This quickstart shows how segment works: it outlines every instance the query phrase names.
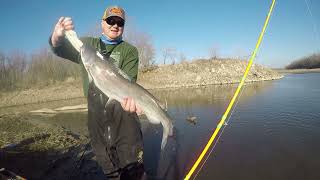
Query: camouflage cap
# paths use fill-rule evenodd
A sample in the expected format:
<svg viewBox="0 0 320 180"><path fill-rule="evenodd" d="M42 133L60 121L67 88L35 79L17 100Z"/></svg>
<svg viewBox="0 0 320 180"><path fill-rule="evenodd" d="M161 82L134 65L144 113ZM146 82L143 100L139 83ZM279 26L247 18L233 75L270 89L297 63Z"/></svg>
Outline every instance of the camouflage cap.
<svg viewBox="0 0 320 180"><path fill-rule="evenodd" d="M115 16L122 18L124 21L125 19L125 13L124 9L118 6L111 6L107 8L104 13L102 19L104 20L108 18L108 17Z"/></svg>

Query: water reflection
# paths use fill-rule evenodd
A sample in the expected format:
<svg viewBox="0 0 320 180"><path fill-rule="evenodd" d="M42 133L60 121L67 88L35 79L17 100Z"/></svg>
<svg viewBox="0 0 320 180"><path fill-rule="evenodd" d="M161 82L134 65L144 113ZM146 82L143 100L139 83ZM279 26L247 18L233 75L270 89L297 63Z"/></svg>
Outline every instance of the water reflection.
<svg viewBox="0 0 320 180"><path fill-rule="evenodd" d="M188 106L202 106L212 104L225 102L225 100L230 99L233 95L237 88L238 84L232 84L230 85L213 85L202 87L196 87L173 89L169 89L153 90L151 91L159 100L163 102L167 101L169 108L173 106L173 107ZM241 96L242 100L244 100L249 97L253 96L263 91L266 91L272 87L272 81L267 81L265 82L250 83L243 86L244 90Z"/></svg>
<svg viewBox="0 0 320 180"><path fill-rule="evenodd" d="M214 128L232 97L237 87L236 85L227 85L225 86L211 86L199 88L187 88L152 91L152 93L162 101L167 101L169 109L168 112L175 122L175 136L167 142L170 142L164 152L159 151L161 136L161 128L147 123L144 126L144 136L146 144L145 159L146 166L149 167L149 174L167 179L182 179L186 172L190 167L194 161L195 155L202 149L198 148L203 146L206 141L213 127ZM242 103L244 103L252 97L260 93L267 91L272 87L272 82L260 82L262 83L247 84L241 96ZM185 118L191 115L197 117L199 123L195 124L190 124Z"/></svg>

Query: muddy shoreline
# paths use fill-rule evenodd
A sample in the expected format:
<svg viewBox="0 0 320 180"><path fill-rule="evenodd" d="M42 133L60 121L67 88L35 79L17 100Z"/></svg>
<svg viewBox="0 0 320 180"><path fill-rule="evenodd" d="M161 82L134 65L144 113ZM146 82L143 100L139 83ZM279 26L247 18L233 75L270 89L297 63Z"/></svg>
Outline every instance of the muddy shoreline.
<svg viewBox="0 0 320 180"><path fill-rule="evenodd" d="M5 115L0 115L0 130L1 134L0 139L0 167L9 170L22 177L29 179L103 179L103 174L100 168L94 160L94 154L90 151L89 140L86 136L72 132L62 127L54 126L44 123L38 123L41 119L35 123L34 118L41 118L40 116L36 117L29 114L21 113ZM79 169L80 162L79 162L81 155L85 163L83 168ZM83 156L84 151L86 154Z"/></svg>

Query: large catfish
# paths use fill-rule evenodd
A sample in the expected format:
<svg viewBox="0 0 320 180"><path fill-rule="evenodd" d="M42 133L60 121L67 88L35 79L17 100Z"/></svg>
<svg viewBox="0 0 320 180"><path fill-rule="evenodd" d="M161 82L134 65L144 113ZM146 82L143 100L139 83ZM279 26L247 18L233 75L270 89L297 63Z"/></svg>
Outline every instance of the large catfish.
<svg viewBox="0 0 320 180"><path fill-rule="evenodd" d="M76 36L75 32L71 31L67 31L66 36L73 46L79 51L81 56L82 62L88 74L89 78L94 82L95 86L99 88L103 93L109 97L109 101L112 99L122 102L125 97L132 97L136 103L143 111L143 112L151 123L156 124L162 123L163 129L163 133L161 145L161 150L165 147L167 140L168 136L172 136L173 126L172 121L165 111L161 107L155 97L140 85L130 81L130 78L120 69L113 64L109 59L105 59L100 53L90 46L84 45Z"/></svg>

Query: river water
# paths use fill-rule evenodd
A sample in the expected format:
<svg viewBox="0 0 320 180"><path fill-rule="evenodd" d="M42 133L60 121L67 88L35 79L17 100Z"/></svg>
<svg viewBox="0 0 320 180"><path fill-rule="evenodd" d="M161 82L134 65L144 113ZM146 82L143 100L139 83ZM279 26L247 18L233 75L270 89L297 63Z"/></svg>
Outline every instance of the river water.
<svg viewBox="0 0 320 180"><path fill-rule="evenodd" d="M295 180L306 179L320 179L320 140L320 73L310 73L308 74L293 74L287 75L282 79L273 81L253 83L245 86L219 140L209 156L206 156L206 162L201 164L202 168L196 171L196 179L214 179L225 180L242 179L249 180L264 179L268 180L285 179ZM166 172L166 166L172 168L169 174L182 179L186 174L207 142L226 108L236 88L235 84L225 86L211 86L203 88L191 88L155 91L153 92L160 100L168 102L168 111L174 122L176 129L176 137L170 140L166 150L166 162L161 162L159 151L162 131L161 126L143 123L143 129L145 145L145 166L150 175L155 175L157 167ZM65 113L48 118L48 123L58 124L78 133L87 134L86 123L87 113ZM193 124L185 119L189 116L197 116L197 123Z"/></svg>
<svg viewBox="0 0 320 180"><path fill-rule="evenodd" d="M320 179L320 173L318 169L320 165L320 83L320 73L311 73L309 74L296 74L288 75L280 80L246 85L230 118L218 142L202 168L198 173L197 179L243 179L247 180L266 179L288 179L292 180L299 179ZM172 93L166 93L170 100L171 115L177 119L176 126L178 130L178 165L180 174L185 175L205 145L225 110L235 90L234 87L214 87L203 89L190 89ZM199 123L195 125L188 123L183 119L190 114L197 116Z"/></svg>

